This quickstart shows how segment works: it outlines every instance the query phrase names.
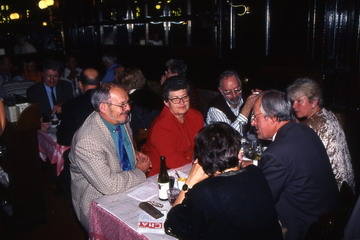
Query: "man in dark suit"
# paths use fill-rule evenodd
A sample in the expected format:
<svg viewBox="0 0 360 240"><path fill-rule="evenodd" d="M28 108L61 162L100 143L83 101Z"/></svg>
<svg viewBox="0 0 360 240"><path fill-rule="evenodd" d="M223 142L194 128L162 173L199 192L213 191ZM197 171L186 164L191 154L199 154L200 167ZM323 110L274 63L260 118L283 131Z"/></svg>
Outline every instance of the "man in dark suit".
<svg viewBox="0 0 360 240"><path fill-rule="evenodd" d="M83 71L79 77L79 87L82 95L68 101L62 106L62 119L60 124L57 128L57 140L58 144L66 146L71 146L71 142L75 132L79 129L86 119L94 110L91 100L92 95L93 91L99 84L101 79L100 78L98 71L92 68L88 68ZM69 153L70 149L65 151L63 155L64 159L64 168L63 170L57 179L57 187L67 198L69 202L69 205L71 205L71 191L70 187L71 183Z"/></svg>
<svg viewBox="0 0 360 240"><path fill-rule="evenodd" d="M60 124L57 128L57 140L60 145L70 146L72 138L74 134L94 109L91 102L91 98L93 90L99 85L100 79L98 71L92 68L86 68L82 73L79 78L79 87L82 93L80 96L70 100L62 106L62 119Z"/></svg>
<svg viewBox="0 0 360 240"><path fill-rule="evenodd" d="M333 212L337 211L339 194L335 180L326 151L321 141L315 132L307 126L293 122L294 116L291 109L291 102L287 100L285 94L274 90L263 92L256 101L253 109L252 124L256 129L257 134L259 139L265 139L273 141L262 155L259 164L263 171L268 182L274 198L279 219L282 225L287 231L285 239L304 239L308 229L311 224L317 221L320 214Z"/></svg>
<svg viewBox="0 0 360 240"><path fill-rule="evenodd" d="M62 111L62 104L73 97L73 92L71 84L67 82L60 80L59 79L61 68L61 63L53 59L49 59L43 63L42 82L37 83L30 87L27 91L27 97L30 102L34 102L39 103L40 111L42 114L44 122L54 118L58 119Z"/></svg>

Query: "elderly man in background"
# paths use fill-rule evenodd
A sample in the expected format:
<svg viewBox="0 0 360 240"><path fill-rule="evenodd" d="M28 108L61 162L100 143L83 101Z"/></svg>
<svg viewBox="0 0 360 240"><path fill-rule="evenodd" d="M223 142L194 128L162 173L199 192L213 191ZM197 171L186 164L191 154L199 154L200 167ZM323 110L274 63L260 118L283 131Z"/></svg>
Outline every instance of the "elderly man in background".
<svg viewBox="0 0 360 240"><path fill-rule="evenodd" d="M103 55L101 60L103 65L106 70L105 74L102 79L101 83L110 82L115 82L116 79L115 76L117 73L117 71L119 71L124 68L118 63L118 57L112 54L106 54L104 55Z"/></svg>
<svg viewBox="0 0 360 240"><path fill-rule="evenodd" d="M264 139L273 141L262 155L259 161L259 165L262 169L271 189L273 197L276 203L276 207L279 219L282 225L287 231L285 239L304 239L308 229L311 224L317 221L320 214L335 212L338 206L339 194L335 178L332 172L328 156L324 147L321 141L314 131L305 125L293 122L294 116L292 110L291 102L287 99L284 93L274 90L270 90L265 92L259 96L254 105L252 120L252 124L255 128L259 139Z"/></svg>
<svg viewBox="0 0 360 240"><path fill-rule="evenodd" d="M92 103L95 110L86 120L80 128L75 134L72 142L71 151L69 155L70 161L72 201L77 216L83 226L88 230L89 222L89 210L91 201L104 195L113 194L124 191L145 181L147 172L151 165L149 158L145 155L134 150L131 131L128 124L130 109L129 98L125 90L115 83L105 83L95 90L92 97Z"/></svg>
<svg viewBox="0 0 360 240"><path fill-rule="evenodd" d="M255 101L259 95L255 94L261 91L256 88L246 100L245 104L243 106L242 91L242 83L238 75L235 71L229 70L222 73L219 78L219 84L218 89L220 94L213 99L210 102L206 116L206 124L211 124L217 122L224 122L229 124L236 130L242 133L242 129L241 126L247 124L250 113Z"/></svg>
<svg viewBox="0 0 360 240"><path fill-rule="evenodd" d="M43 65L42 78L42 82L37 83L30 87L27 91L27 97L30 102L35 102L39 103L40 108L43 118L43 122L47 122L54 118L59 118L62 111L62 104L73 97L73 90L71 84L67 82L60 80L59 79L62 66L60 62L50 59L45 61Z"/></svg>

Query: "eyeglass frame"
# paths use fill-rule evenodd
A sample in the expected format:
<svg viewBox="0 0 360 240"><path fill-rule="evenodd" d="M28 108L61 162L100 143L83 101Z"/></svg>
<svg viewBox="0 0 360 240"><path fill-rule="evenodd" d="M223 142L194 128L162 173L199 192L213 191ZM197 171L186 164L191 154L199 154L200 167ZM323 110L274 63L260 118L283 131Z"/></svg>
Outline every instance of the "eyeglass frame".
<svg viewBox="0 0 360 240"><path fill-rule="evenodd" d="M230 90L226 90L222 89L222 91L225 96L229 96L233 93L236 94L240 94L242 93L242 89L241 87L237 87L237 88Z"/></svg>
<svg viewBox="0 0 360 240"><path fill-rule="evenodd" d="M131 100L127 100L129 101L124 102L121 104L115 104L108 102L102 102L106 104L115 106L120 107L123 111L126 107L127 106L131 106L132 101Z"/></svg>
<svg viewBox="0 0 360 240"><path fill-rule="evenodd" d="M44 74L44 77L49 80L54 79L58 79L61 77L58 75L54 75Z"/></svg>
<svg viewBox="0 0 360 240"><path fill-rule="evenodd" d="M251 116L251 121L253 121L257 123L258 121L257 116L261 114L265 114L261 112L256 114L253 113Z"/></svg>
<svg viewBox="0 0 360 240"><path fill-rule="evenodd" d="M190 100L190 96L188 95L186 95L180 98L179 97L173 98L168 98L168 100L169 100L174 104L179 104L182 100L184 103L189 101ZM179 102L174 102L174 100L177 101ZM184 99L187 98L187 100Z"/></svg>

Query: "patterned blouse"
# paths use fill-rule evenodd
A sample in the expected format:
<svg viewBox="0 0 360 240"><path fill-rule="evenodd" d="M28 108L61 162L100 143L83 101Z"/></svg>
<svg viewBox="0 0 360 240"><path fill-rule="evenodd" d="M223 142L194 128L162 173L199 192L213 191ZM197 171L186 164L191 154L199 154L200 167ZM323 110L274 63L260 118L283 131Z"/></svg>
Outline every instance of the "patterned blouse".
<svg viewBox="0 0 360 240"><path fill-rule="evenodd" d="M312 117L303 121L303 123L307 125L313 129L318 135L322 141L325 147L330 160L331 166L335 176L339 190L340 190L342 184L345 180L353 190L355 189L354 174L352 166L350 153L348 147L346 140L345 134L337 118L334 113L330 111L323 108L312 116Z"/></svg>

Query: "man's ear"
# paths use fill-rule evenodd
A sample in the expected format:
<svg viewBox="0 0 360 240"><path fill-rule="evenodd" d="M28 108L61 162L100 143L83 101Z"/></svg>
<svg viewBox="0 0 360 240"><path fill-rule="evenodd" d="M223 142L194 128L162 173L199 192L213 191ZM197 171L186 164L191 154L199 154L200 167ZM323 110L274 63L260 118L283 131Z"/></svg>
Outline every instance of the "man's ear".
<svg viewBox="0 0 360 240"><path fill-rule="evenodd" d="M108 105L105 103L101 102L99 105L99 109L101 113L103 113L107 111Z"/></svg>
<svg viewBox="0 0 360 240"><path fill-rule="evenodd" d="M164 101L166 100L162 101L165 103L163 104L169 108L169 104L168 101Z"/></svg>
<svg viewBox="0 0 360 240"><path fill-rule="evenodd" d="M240 165L241 165L242 159L242 151L240 150L238 154L239 164Z"/></svg>

